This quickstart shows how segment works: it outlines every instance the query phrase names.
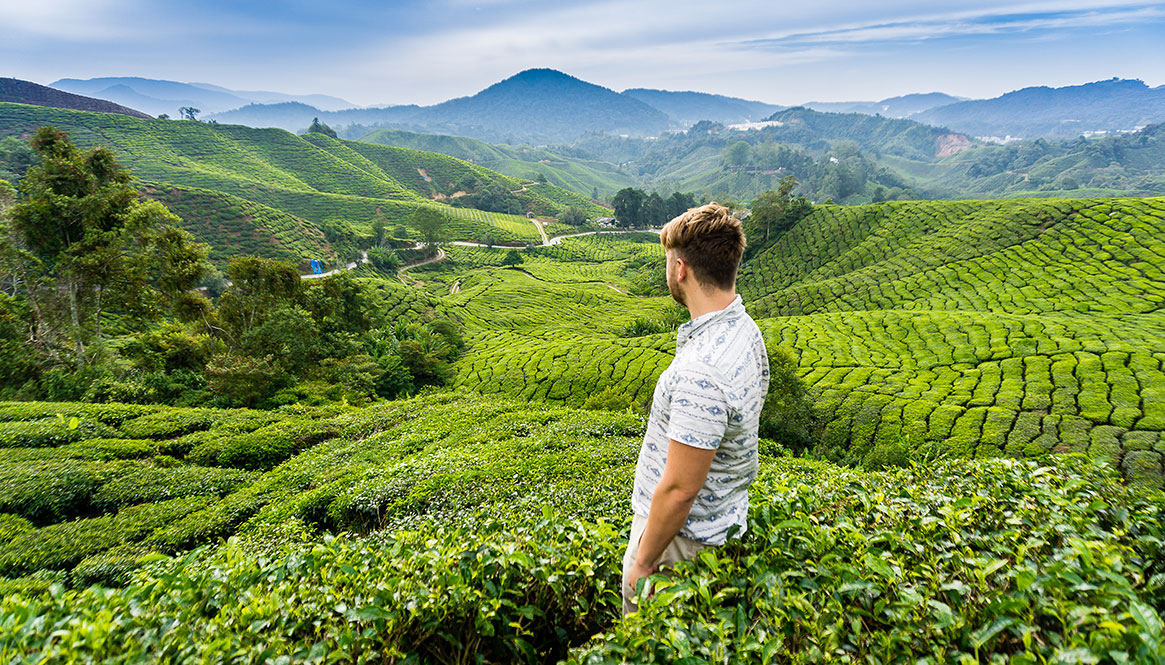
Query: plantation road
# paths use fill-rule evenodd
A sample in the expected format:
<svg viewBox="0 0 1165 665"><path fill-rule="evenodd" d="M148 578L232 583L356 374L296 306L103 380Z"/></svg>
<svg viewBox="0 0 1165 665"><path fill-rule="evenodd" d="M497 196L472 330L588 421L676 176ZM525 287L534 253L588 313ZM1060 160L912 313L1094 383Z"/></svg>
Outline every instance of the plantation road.
<svg viewBox="0 0 1165 665"><path fill-rule="evenodd" d="M346 271L353 270L359 265L369 263L367 251L363 251L359 261L349 263L344 266L325 272L319 273L305 274L301 275L301 279L320 279Z"/></svg>

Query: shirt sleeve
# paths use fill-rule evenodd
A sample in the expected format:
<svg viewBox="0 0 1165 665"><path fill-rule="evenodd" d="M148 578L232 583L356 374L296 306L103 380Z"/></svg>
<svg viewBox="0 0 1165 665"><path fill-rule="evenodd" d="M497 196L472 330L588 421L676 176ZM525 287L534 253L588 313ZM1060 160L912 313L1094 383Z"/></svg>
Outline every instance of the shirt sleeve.
<svg viewBox="0 0 1165 665"><path fill-rule="evenodd" d="M718 449L724 437L728 424L728 404L723 380L711 367L689 367L675 371L670 408L669 426L667 433L668 438L700 449Z"/></svg>

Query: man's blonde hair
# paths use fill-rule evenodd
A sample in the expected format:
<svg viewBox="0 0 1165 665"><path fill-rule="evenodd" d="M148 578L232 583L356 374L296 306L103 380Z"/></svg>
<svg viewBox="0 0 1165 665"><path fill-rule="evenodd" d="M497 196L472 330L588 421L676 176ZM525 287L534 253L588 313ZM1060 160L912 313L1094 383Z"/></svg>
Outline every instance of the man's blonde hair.
<svg viewBox="0 0 1165 665"><path fill-rule="evenodd" d="M690 209L667 223L661 231L660 240L665 250L672 250L690 266L698 283L703 286L710 286L725 290L733 289L737 271L747 242L740 221L733 217L729 208L713 202L706 205Z"/></svg>

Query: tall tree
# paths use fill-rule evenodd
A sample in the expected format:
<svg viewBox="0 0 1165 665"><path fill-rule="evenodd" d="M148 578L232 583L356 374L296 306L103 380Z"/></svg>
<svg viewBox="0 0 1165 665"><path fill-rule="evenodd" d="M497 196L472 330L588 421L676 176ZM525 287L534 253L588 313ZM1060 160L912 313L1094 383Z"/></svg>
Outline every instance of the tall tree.
<svg viewBox="0 0 1165 665"><path fill-rule="evenodd" d="M635 227L641 224L641 208L645 195L643 191L628 187L617 191L612 200L615 216L621 226Z"/></svg>
<svg viewBox="0 0 1165 665"><path fill-rule="evenodd" d="M793 176L787 176L780 181L776 191L769 190L760 194L752 204L750 213L744 224L750 247L766 246L770 241L783 233L808 212L811 206L804 196L794 197L792 193L798 183Z"/></svg>
<svg viewBox="0 0 1165 665"><path fill-rule="evenodd" d="M426 254L431 255L435 253L438 246L447 239L447 222L444 216L434 208L426 206L419 206L410 217L410 223L421 235L425 248Z"/></svg>
<svg viewBox="0 0 1165 665"><path fill-rule="evenodd" d="M89 362L84 348L91 342L101 349L103 314L111 303L138 320L155 318L166 311L193 316L207 307L203 298L189 292L207 271L206 249L177 227L180 220L159 203L141 200L137 191L129 184L130 176L106 147L80 152L62 131L42 126L30 142L41 163L28 169L20 184L24 198L12 208L4 234L4 264L32 308L36 321L34 343L42 348L55 342L58 331L67 330L73 342L74 360L80 368Z"/></svg>
<svg viewBox="0 0 1165 665"><path fill-rule="evenodd" d="M645 226L650 227L658 227L663 225L667 220L667 207L664 201L658 193L653 192L650 196L645 197L641 205L640 216L641 223Z"/></svg>
<svg viewBox="0 0 1165 665"><path fill-rule="evenodd" d="M307 131L310 133L318 133L323 134L332 138L338 138L336 132L326 124L320 122L317 116L312 121Z"/></svg>

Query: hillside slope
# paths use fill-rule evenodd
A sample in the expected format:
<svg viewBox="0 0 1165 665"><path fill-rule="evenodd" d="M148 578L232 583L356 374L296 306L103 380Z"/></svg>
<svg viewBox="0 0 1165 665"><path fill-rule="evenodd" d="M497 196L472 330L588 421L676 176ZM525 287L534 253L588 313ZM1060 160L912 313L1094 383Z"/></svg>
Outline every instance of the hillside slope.
<svg viewBox="0 0 1165 665"><path fill-rule="evenodd" d="M62 91L27 81L11 78L0 78L0 103L12 103L104 113L115 113L140 118L150 118L146 114L132 108L108 101Z"/></svg>
<svg viewBox="0 0 1165 665"><path fill-rule="evenodd" d="M420 133L391 129L381 129L359 137L360 141L446 154L516 178L533 179L543 175L548 183L588 197L597 189L600 197L607 196L624 187L634 186L635 182L612 163L564 156L544 149L492 144L467 137Z"/></svg>
<svg viewBox="0 0 1165 665"><path fill-rule="evenodd" d="M447 218L452 239L476 241L488 236L499 242L539 241L538 229L523 216L526 212L553 217L572 204L583 208L594 217L605 211L582 197L550 186L536 186L445 155L332 139L321 134L297 136L281 130L170 120L150 120L0 103L0 137L28 137L38 126L51 124L69 133L78 146L106 145L114 150L122 163L155 192L175 187L213 192L257 204L286 216L284 229L301 236L273 241L287 248L317 246L319 227L330 225L367 233L378 214L390 225L406 225L417 206L435 206ZM522 215L509 215L447 205L463 186L468 175L480 190L493 186L509 196ZM207 208L187 207L191 230L209 228L226 213L215 203L227 200L221 197L210 197ZM290 219L307 220L315 229L305 228ZM229 249L232 239L219 238ZM257 244L260 248L271 246L270 241ZM225 256L220 246L215 253Z"/></svg>
<svg viewBox="0 0 1165 665"><path fill-rule="evenodd" d="M899 446L934 456L1043 458L1054 452L1079 452L1108 460L1136 482L1163 487L1165 408L1165 198L890 203L857 207L821 206L743 268L738 287L771 346L790 348L817 402L824 429L817 453L857 464L876 450ZM670 361L674 335L626 333L632 317L659 318L670 304L667 298L632 300L605 284L621 282L600 273L585 277L573 263L550 269L533 265L524 272L447 266L463 288L445 300L473 331L471 348L460 364L459 383L478 390L577 405L607 390L638 404L649 398L652 383ZM628 256L588 238L563 245L573 261ZM579 303L571 310L546 314L556 297Z"/></svg>

